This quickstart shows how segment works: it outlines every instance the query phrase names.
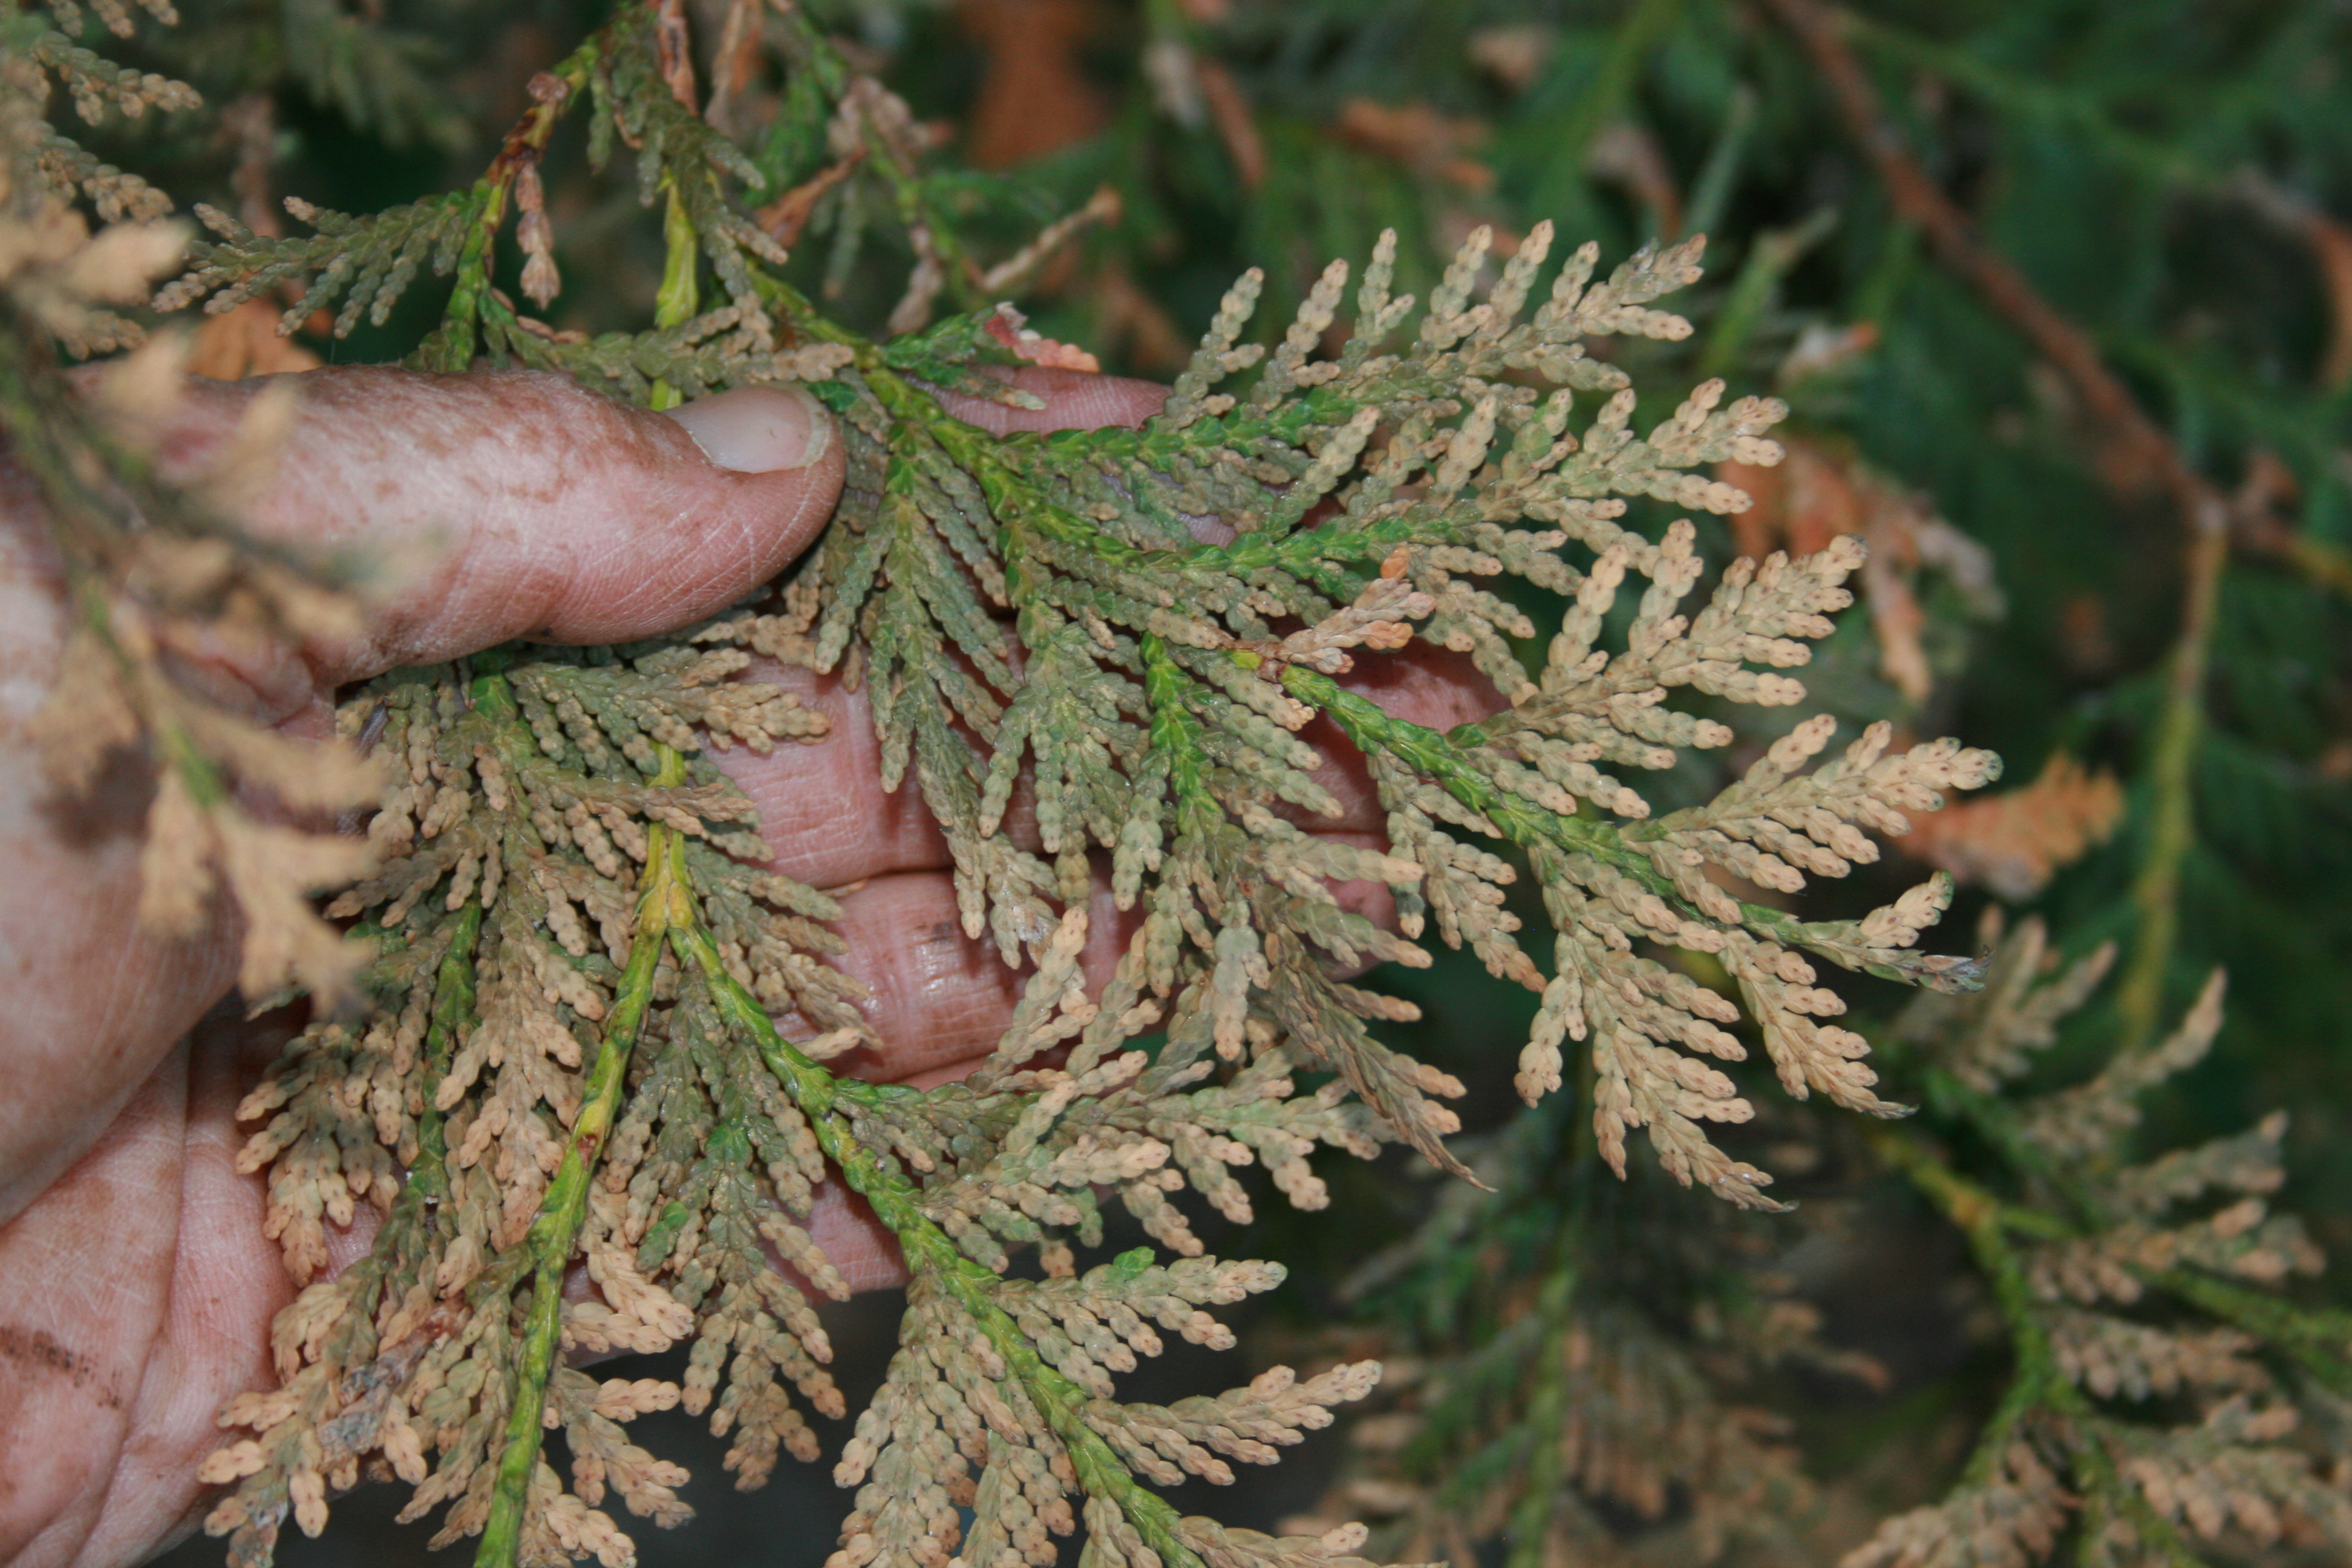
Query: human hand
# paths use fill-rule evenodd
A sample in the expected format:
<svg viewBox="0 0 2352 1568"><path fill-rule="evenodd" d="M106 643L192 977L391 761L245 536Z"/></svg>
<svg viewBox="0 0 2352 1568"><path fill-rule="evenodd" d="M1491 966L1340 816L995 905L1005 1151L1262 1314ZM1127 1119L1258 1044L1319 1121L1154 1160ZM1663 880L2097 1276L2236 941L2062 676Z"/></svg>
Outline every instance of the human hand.
<svg viewBox="0 0 2352 1568"><path fill-rule="evenodd" d="M290 1289L262 1226L259 1180L236 1173L234 1108L266 1056L228 1005L189 1033L234 981L237 933L230 918L194 942L163 942L137 931L137 802L49 802L26 746L0 749L0 952L13 984L0 1045L11 1083L0 1114L0 1554L26 1563L123 1563L145 1555L192 1516L195 1466L216 1439L212 1416L227 1395L267 1383L266 1326ZM591 644L651 635L689 622L738 598L803 549L833 510L843 466L829 424L795 394L748 390L677 410L722 468L670 419L611 404L556 378L520 374L426 377L383 370L338 370L301 376L301 412L251 522L262 533L321 544L438 531L445 544L433 567L370 605L362 636L206 672L257 719L302 736L327 733L336 688L398 665L455 658L518 636ZM944 842L912 791L882 795L867 707L833 679L772 668L751 672L796 691L834 722L827 744L719 759L759 805L780 871L843 892L844 968L873 991L866 1011L886 1047L834 1064L865 1078L929 1083L961 1075L982 1060L1008 1019L1020 979L961 933ZM63 613L30 488L0 472L0 726L19 729L54 674ZM994 431L1140 423L1165 395L1153 384L1036 369L1018 377L1048 402L1037 414L960 399L954 411ZM1466 666L1443 658L1392 661L1360 682L1395 712L1439 726L1477 715L1492 700ZM901 1278L895 1247L835 1186L809 1227L853 1286L870 1289ZM226 440L259 384L193 385L161 454L167 471L192 473ZM1349 808L1328 830L1367 836L1379 825L1361 773L1335 760L1325 779ZM1119 941L1107 896L1099 899L1088 967L1101 978ZM343 1239L346 1258L364 1249L365 1225ZM1314 736L1336 760L1345 744Z"/></svg>
<svg viewBox="0 0 2352 1568"><path fill-rule="evenodd" d="M291 1290L274 1244L263 1237L260 1178L236 1173L235 1108L269 1049L240 1026L235 1003L205 1017L235 982L239 931L226 909L198 940L163 941L137 928L141 792L128 776L78 801L52 799L23 729L55 677L66 617L55 557L30 484L0 465L0 962L9 1002L0 1027L0 1561L26 1564L136 1562L170 1537L196 1504L195 1466L218 1438L212 1417L228 1395L269 1383L266 1331ZM396 665L451 658L520 635L589 643L654 635L740 597L803 549L836 503L843 454L828 420L797 392L744 391L679 411L684 422L620 406L551 376L498 374L434 377L353 368L297 377L300 410L248 521L257 532L310 544L439 538L434 561L368 604L362 633L344 645L284 648L195 671L210 692L258 721L313 738L330 732L335 689ZM266 383L190 383L157 454L168 478L201 471Z"/></svg>

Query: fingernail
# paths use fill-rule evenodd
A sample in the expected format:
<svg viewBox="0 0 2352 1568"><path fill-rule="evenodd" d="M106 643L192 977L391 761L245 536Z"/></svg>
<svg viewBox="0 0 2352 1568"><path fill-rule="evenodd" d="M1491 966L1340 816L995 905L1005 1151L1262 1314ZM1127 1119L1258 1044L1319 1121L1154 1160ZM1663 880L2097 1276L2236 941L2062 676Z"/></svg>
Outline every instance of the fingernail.
<svg viewBox="0 0 2352 1568"><path fill-rule="evenodd" d="M761 473L806 467L826 452L833 439L830 416L810 394L795 385L761 385L742 387L700 398L667 412L683 427L715 466L740 472Z"/></svg>

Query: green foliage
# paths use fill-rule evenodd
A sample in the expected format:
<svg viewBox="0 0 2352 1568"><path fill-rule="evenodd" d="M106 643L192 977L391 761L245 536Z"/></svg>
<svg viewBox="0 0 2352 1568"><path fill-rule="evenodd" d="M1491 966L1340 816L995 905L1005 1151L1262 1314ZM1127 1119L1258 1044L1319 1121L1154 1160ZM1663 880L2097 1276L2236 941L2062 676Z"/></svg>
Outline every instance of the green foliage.
<svg viewBox="0 0 2352 1568"><path fill-rule="evenodd" d="M373 133L394 147L421 142L446 152L462 151L472 139L470 126L450 111L434 79L437 70L447 68L454 51L427 33L386 25L381 5L349 6L337 0L283 0L275 6L279 58L310 98L338 111L354 129Z"/></svg>
<svg viewBox="0 0 2352 1568"><path fill-rule="evenodd" d="M433 198L362 218L299 205L293 215L316 229L308 239L265 239L219 210L199 205L195 214L223 242L194 252L192 270L158 295L157 308L171 310L202 300L216 312L268 294L290 280L308 279L301 294L282 317L289 329L308 320L313 311L341 305L331 330L343 337L364 317L380 327L423 266L443 278L455 268L462 246L480 216L481 203L474 192Z"/></svg>

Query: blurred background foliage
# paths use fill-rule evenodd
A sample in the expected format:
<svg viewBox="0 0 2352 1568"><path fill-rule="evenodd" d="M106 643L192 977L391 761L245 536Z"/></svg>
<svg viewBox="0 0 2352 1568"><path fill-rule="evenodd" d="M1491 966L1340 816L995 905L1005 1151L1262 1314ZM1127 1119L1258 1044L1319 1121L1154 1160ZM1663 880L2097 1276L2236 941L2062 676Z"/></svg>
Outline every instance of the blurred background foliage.
<svg viewBox="0 0 2352 1568"><path fill-rule="evenodd" d="M1808 677L1818 704L1999 749L2009 792L1911 845L1964 883L1941 946L1962 947L1986 902L2042 910L2067 953L2119 942L2126 977L2076 1017L2046 1071L2061 1081L2105 1045L2174 1017L2217 963L2232 975L2221 1046L2156 1102L2152 1143L2211 1136L2286 1104L2295 1196L2331 1252L2352 1255L2352 12L2337 0L827 0L804 5L906 100L929 154L920 192L976 251L996 257L1105 188L1117 199L1022 295L1034 326L1131 375L1172 374L1236 273L1265 267L1273 334L1325 262L1400 231L1400 286L1424 290L1465 233L1490 225L1504 255L1538 217L1616 261L1644 240L1707 233L1709 278L1677 304L1698 326L1686 343L1641 347L1656 388L1710 374L1791 402L1791 464L1750 481L1760 505L1701 534L1713 559L1863 531L1878 550L1864 601ZM362 213L471 180L526 100L524 85L610 9L561 0L188 0L177 29L145 28L129 53L193 80L211 108L91 132L104 155L268 229L283 195ZM1808 1214L1764 1241L1838 1344L1877 1358L1869 1378L1780 1373L1807 1471L1831 1489L1791 1561L1859 1538L1876 1511L1919 1501L1957 1461L1984 1381L1963 1257L1822 1120L1784 1108L1753 1136L1815 1147ZM845 321L878 330L912 265L894 195L775 110L785 80L726 110L760 163L805 278ZM1480 1333L1441 1289L1347 1295L1344 1276L1427 1211L1431 1188L1394 1163L1335 1173L1336 1215L1270 1220L1297 1274L1266 1335ZM659 234L626 179L591 181L575 125L550 154L547 205L567 286L550 315L563 329L640 328L660 274ZM1549 1279L1572 1213L1590 1258L1626 1257L1705 1202L1639 1180L1597 1214L1570 1177L1519 1202L1453 1269ZM1448 960L1398 984L1428 1009L1414 1049L1474 1083L1473 1126L1507 1122L1511 995ZM742 1502L740 1522L649 1544L659 1554L814 1563L831 1539L832 1498L814 1473ZM269 338L268 314L208 327L203 351L218 374L400 355L436 317L438 291L420 285L390 321L341 340ZM1525 1171L1586 1114L1572 1105L1499 1135ZM1306 1507L1337 1456L1283 1466L1265 1515ZM362 1526L289 1559L369 1561ZM1841 908L1918 877L1902 852ZM1867 982L1851 991L1867 1028L1903 999ZM725 0L696 0L700 39L725 37ZM702 1479L698 1507L735 1504ZM950 307L983 302L959 277Z"/></svg>

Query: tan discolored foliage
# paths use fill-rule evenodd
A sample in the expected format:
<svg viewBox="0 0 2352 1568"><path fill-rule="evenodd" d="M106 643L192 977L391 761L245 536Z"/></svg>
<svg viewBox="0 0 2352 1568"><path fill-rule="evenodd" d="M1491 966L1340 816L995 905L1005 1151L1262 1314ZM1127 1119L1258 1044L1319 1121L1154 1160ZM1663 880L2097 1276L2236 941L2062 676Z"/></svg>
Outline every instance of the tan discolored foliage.
<svg viewBox="0 0 2352 1568"><path fill-rule="evenodd" d="M197 331L186 367L188 374L231 381L248 376L296 373L316 368L323 363L314 353L278 332L279 310L264 300L249 300L232 310L210 318Z"/></svg>
<svg viewBox="0 0 2352 1568"><path fill-rule="evenodd" d="M1668 1189L1643 1177L1591 1204L1590 1149L1560 1144L1568 1119L1544 1109L1486 1146L1476 1169L1496 1193L1448 1192L1411 1243L1371 1262L1351 1286L1373 1300L1413 1301L1420 1310L1390 1321L1389 1374L1370 1415L1351 1422L1341 1474L1316 1517L1289 1523L1303 1531L1348 1512L1371 1519L1382 1554L1465 1562L1504 1546L1525 1563L1611 1565L1807 1561L1808 1523L1820 1503L1783 1421L1762 1405L1773 1367L1790 1363L1873 1383L1885 1374L1867 1359L1839 1354L1818 1339L1819 1314L1769 1268L1770 1247L1751 1217L1721 1206L1669 1219ZM1479 1270L1450 1268L1449 1256L1483 1258ZM1571 1226L1545 1224L1564 1210Z"/></svg>
<svg viewBox="0 0 2352 1568"><path fill-rule="evenodd" d="M91 172L69 142L31 130L51 71L70 89L85 117L194 104L184 85L121 69L49 32L0 60L0 120L11 157L0 168L0 289L5 288L19 413L37 409L37 430L16 422L14 451L54 514L72 521L57 538L74 616L56 687L28 729L54 785L68 795L85 789L115 754L143 749L160 765L142 864L142 916L154 930L189 935L233 901L246 920L241 985L256 1000L298 984L331 1001L341 995L364 956L315 915L309 896L347 882L371 864L368 848L303 826L375 799L375 773L343 749L290 742L218 705L185 671L212 651L349 626L352 607L323 573L247 541L223 503L252 487L270 463L283 405L259 399L209 472L185 495L160 488L143 468L188 358L184 337L147 335L112 308L135 303L182 260L188 235L113 171ZM51 344L75 355L137 347L87 389L68 390ZM79 191L116 221L94 233L68 202Z"/></svg>
<svg viewBox="0 0 2352 1568"><path fill-rule="evenodd" d="M2026 1568L2079 1559L2104 1565L2336 1560L2347 1550L2345 1316L2303 1305L2288 1286L2320 1262L2297 1220L2272 1210L2286 1117L2275 1113L2242 1133L2151 1155L2132 1142L2142 1097L2203 1055L2221 1021L2217 982L2166 1039L2032 1093L2021 1092L2106 975L2109 950L2061 961L2038 920L2005 933L1994 918L1981 934L1993 955L1981 991L1916 997L1895 1037L1922 1064L1931 1135L1873 1134L1870 1162L1906 1183L1958 1232L1984 1285L1983 1330L2003 1341L2005 1377L1948 1429L1952 1448L1902 1447L1902 1464L1936 1466L1943 1497L1870 1523L1855 1503L1890 1480L1878 1465L1815 1486L1759 1398L1759 1374L1789 1362L1884 1388L1885 1370L1820 1341L1821 1310L1788 1291L1796 1254L1833 1243L1857 1213L1851 1164L1811 1196L1818 1226L1805 1240L1718 1206L1711 1226L1643 1202L1643 1183L1594 1184L1600 1155L1569 1117L1542 1107L1476 1148L1475 1172L1496 1190L1443 1192L1412 1240L1363 1268L1350 1288L1383 1312L1325 1343L1391 1353L1388 1375L1318 1517L1290 1521L1306 1531L1346 1512L1370 1518L1383 1552L1549 1565L1840 1563L1842 1568Z"/></svg>
<svg viewBox="0 0 2352 1568"><path fill-rule="evenodd" d="M2265 1196L2282 1184L2283 1112L2244 1133L2140 1160L2128 1146L2142 1096L2203 1057L2221 1023L2218 974L2171 1036L2147 1047L2116 1053L2089 1079L2012 1103L1988 1098L2001 1082L2025 1075L2105 973L2106 950L2062 968L2037 921L2028 921L2000 944L1987 988L1976 996L1922 998L1905 1030L1952 1072L1979 1126L2004 1125L2021 1195L2007 1199L1924 1159L1912 1162L1915 1178L1964 1231L1990 1281L2016 1363L2011 1384L1952 1494L1943 1502L1891 1520L1841 1568L1921 1568L1958 1563L2041 1563L2066 1532L2098 1563L2204 1561L2207 1550L2289 1547L2326 1559L2352 1550L2352 1510L2339 1485L2347 1459L2333 1367L2341 1366L2337 1314L2305 1311L2274 1293L2294 1275L2318 1272L2322 1258L2294 1216L2269 1213Z"/></svg>
<svg viewBox="0 0 2352 1568"><path fill-rule="evenodd" d="M1724 898L1705 866L1798 886L1875 856L1870 839L1992 774L1991 759L1945 742L1892 754L1883 726L1816 768L1830 726L1807 723L1712 805L1661 816L1603 767L1656 770L1731 731L1664 705L1671 689L1784 704L1861 552L1738 565L1696 614L1680 609L1701 573L1687 524L1654 544L1623 530L1595 486L1731 510L1743 497L1687 469L1733 454L1765 458L1775 407L1703 388L1643 440L1618 373L1582 355L1591 331L1685 332L1647 299L1696 275L1694 247L1646 258L1598 285L1581 252L1530 324L1512 324L1549 238L1538 230L1475 307L1479 241L1456 259L1403 378L1392 360L1310 358L1333 320L1345 273L1329 272L1250 395L1255 409L1313 390L1368 399L1307 448L1269 447L1253 469L1181 459L1139 501L1135 468L1029 468L1025 479L1129 547L1092 561L1082 535L1040 532L1019 588L986 550L988 458L943 444L877 362L831 359L855 437L845 520L773 594L661 644L614 653L524 649L475 668L399 672L354 695L341 717L390 781L367 837L381 864L330 906L381 932L374 1023L314 1026L247 1110L263 1122L247 1160L271 1174L272 1226L299 1276L317 1269L322 1226L364 1200L391 1207L372 1260L298 1302L280 1343L298 1404L250 1407L237 1491L213 1516L240 1562L261 1563L285 1514L307 1529L353 1461L310 1450L321 1424L422 1480L412 1513L448 1503L440 1538L515 1528L522 1551L620 1552L608 1502L675 1522L675 1479L614 1424L667 1390L611 1394L559 1373L534 1396L572 1437L573 1480L500 1463L502 1399L545 1334L581 1350L694 1347L675 1400L726 1435L740 1485L818 1449L811 1415L845 1412L803 1287L845 1289L803 1224L820 1187L845 1176L895 1230L916 1281L898 1364L838 1471L858 1491L839 1563L930 1562L970 1523L963 1555L1034 1560L1087 1520L1090 1552L1252 1563L1350 1557L1344 1529L1282 1543L1169 1514L1148 1487L1267 1459L1372 1385L1367 1366L1165 1407L1119 1405L1114 1379L1175 1335L1214 1347L1233 1342L1206 1308L1276 1284L1279 1269L1207 1259L1181 1194L1246 1221L1251 1166L1303 1208L1329 1201L1308 1156L1407 1138L1443 1162L1454 1080L1383 1044L1367 1026L1412 1009L1331 972L1364 956L1418 963L1426 923L1548 997L1521 1080L1532 1097L1558 1080L1559 1040L1592 1040L1606 1147L1647 1126L1674 1173L1753 1205L1763 1175L1718 1154L1697 1129L1744 1100L1664 1041L1736 1058L1735 1005L1635 952L1637 938L1720 954L1767 1025L1765 1043L1790 1089L1885 1114L1808 957L1937 984L1965 984L1968 966L1912 951L1945 896L1934 884L1861 922L1819 925ZM854 657L875 700L887 775L918 783L954 851L967 931L1034 971L997 1053L969 1079L915 1095L834 1079L817 1062L861 1037L856 990L830 967L832 901L769 871L744 804L696 758L704 749L820 739L817 716L741 676L751 653L824 669ZM1466 652L1516 702L1494 721L1442 737L1397 722L1332 679L1422 637ZM1297 730L1321 710L1371 755L1392 841L1385 850L1305 834L1273 806L1331 809ZM1234 344L1255 286L1244 282L1182 379L1159 429L1210 445L1240 405L1215 386L1255 357ZM1099 995L1078 980L1086 849L1100 846L1142 924ZM1570 593L1574 605L1538 679L1508 649L1524 615L1477 584L1503 572ZM1207 514L1297 561L1257 578L1166 544L1169 513ZM1570 432L1570 402L1496 388L1465 409L1448 380L1520 360L1604 395L1593 426ZM1508 845L1523 847L1559 928L1549 982L1500 917ZM523 1289L576 1251L598 1295L541 1318ZM1329 887L1358 879L1396 889L1403 935L1339 906ZM1115 1202L1160 1247L1084 1270ZM1611 599L1629 579L1647 584L1624 650L1595 647ZM1357 300L1376 333L1402 322L1382 250ZM370 1427L349 1400L386 1383L419 1418ZM990 313L967 341L1037 357L1016 318ZM1004 827L1024 769L1034 774L1036 850ZM1024 595L1023 668L983 604ZM1406 529L1364 565L1351 529ZM825 1032L802 1050L774 1035L771 1014ZM1045 1281L1004 1277L1034 1247ZM1326 494L1340 521L1297 529Z"/></svg>
<svg viewBox="0 0 2352 1568"><path fill-rule="evenodd" d="M1778 1357L1838 1358L1775 1290L1743 1314L1672 1296L1668 1309L1549 1255L1491 1350L1409 1380L1391 1415L1437 1420L1451 1392L1473 1389L1451 1453L1537 1435L1531 1473L1458 1495L1399 1468L1344 1519L1274 1537L1184 1515L1157 1489L1271 1461L1368 1396L1380 1371L1362 1356L1156 1405L1122 1400L1120 1380L1174 1342L1234 1347L1219 1311L1282 1281L1276 1265L1210 1255L1203 1211L1237 1225L1272 1190L1305 1211L1334 1201L1320 1159L1403 1142L1457 1175L1455 1077L1397 1047L1412 1003L1351 977L1373 963L1427 964L1428 936L1540 996L1515 1081L1529 1103L1574 1100L1580 1168L1616 1194L1644 1131L1664 1171L1730 1201L1708 1223L1780 1205L1710 1128L1754 1120L1759 1045L1787 1096L1887 1120L1906 1108L1883 1097L1822 965L1959 994L1979 963L1921 951L1951 882L1938 877L1849 921L1733 896L1743 881L1782 899L1866 865L1999 760L1949 739L1898 747L1892 727L1803 718L1736 775L1692 765L1740 741L1744 710L1808 700L1798 672L1862 578L1878 616L1888 678L1916 698L1925 658L1906 574L1924 563L1962 580L1978 559L1916 509L1875 498L1850 527L1782 522L1791 545L1719 569L1687 520L1633 527L1632 503L1748 516L1751 499L1723 475L1769 473L1779 403L1705 381L1647 426L1608 338L1685 342L1691 321L1658 302L1701 278L1702 241L1646 247L1604 275L1597 250L1473 229L1424 301L1401 293L1388 235L1360 271L1334 263L1269 346L1247 341L1265 279L1245 274L1142 429L997 439L948 416L940 390L1021 405L1008 366L1090 368L1085 351L1030 332L996 293L1050 268L1118 205L1107 195L982 258L927 174L939 142L907 104L791 6L730 5L714 100L700 100L686 7L626 7L531 86L523 115L479 183L373 215L289 201L305 234L199 210L207 236L148 300L159 312L199 304L257 369L273 351L251 333L257 309L339 335L381 324L427 270L453 280L417 363L523 364L665 407L684 395L781 379L804 384L834 411L848 448L840 510L806 558L721 615L615 648L484 649L463 664L398 670L343 695L337 748L310 749L238 725L171 683L163 656L195 629L289 641L353 612L324 574L262 551L232 525L255 468L215 475L200 497L164 489L94 498L60 525L88 578L87 614L47 731L60 786L142 741L162 764L149 913L183 930L233 897L250 930L247 989L295 983L324 1005L239 1110L298 1295L272 1331L277 1387L232 1401L205 1478L229 1489L210 1509L236 1568L257 1568L364 1477L410 1487L436 1543L480 1536L486 1560L634 1559L623 1515L677 1524L683 1471L638 1445L631 1422L678 1407L727 1437L739 1485L822 1456L818 1419L850 1416L815 1301L848 1281L814 1237L816 1205L836 1183L862 1197L903 1253L911 1281L899 1346L835 1462L852 1499L834 1568L1014 1568L1083 1531L1087 1568L1359 1568L1391 1549L1459 1552L1507 1525L1552 1563L1600 1552L1611 1510L1656 1522L1710 1562L1809 1494L1782 1435L1745 1399L1744 1373ZM814 709L749 675L757 658L840 676L870 702L886 784L919 794L951 857L963 932L1025 973L995 1050L970 1078L924 1089L866 1084L826 1065L872 1038L826 894L767 868L751 804L709 763L828 738ZM2303 1266L2309 1254L2270 1215L2229 1208L2170 1224L2164 1206L2235 1182L2251 1197L2265 1152L2146 1169L2141 1212L2077 1235L2033 1237L2020 1276L2070 1388L2230 1391L2196 1439L2285 1530L2310 1513L2275 1437L2257 1349L2226 1332L2156 1344L2126 1326L2115 1280L2218 1259L2247 1280ZM525 314L492 284L507 221L533 310L565 287L541 160L559 121L580 113L599 164L623 144L663 212L670 263L656 322L594 339ZM9 330L71 347L128 340L100 307L145 295L179 231L89 237L61 184L24 223ZM785 275L788 243L893 222L909 264L886 341L869 341ZM1440 733L1398 718L1343 680L1421 644L1461 655L1493 687L1493 716ZM1214 129L1244 183L1266 177L1267 148L1240 84L1169 30L1150 47L1164 111ZM1439 182L1482 189L1473 131L1424 111L1356 108L1340 131ZM2027 1131L2066 1158L2125 1126L2145 1070L2051 1096ZM2116 1462L2164 1510L2210 1518L2192 1444L2160 1434ZM1375 843L1307 831L1344 814L1319 773L1332 729L1366 758L1385 828ZM785 190L721 132L771 110L811 153ZM1097 865L1135 918L1107 984L1081 964ZM102 417L138 429L178 367L163 350L122 361ZM2031 1545L2039 1428L2001 1449L2003 1494L1951 1516L2019 1518ZM564 1354L684 1350L680 1378L604 1382ZM143 198L53 144L38 168L127 213ZM1994 1082L2039 1039L1990 1034L1952 1071ZM376 1209L365 1258L326 1278L328 1228ZM299 819L359 808L346 836L306 832L241 805L244 785ZM264 463L279 405L260 401L238 462ZM1115 1209L1150 1244L1105 1258ZM1338 890L1389 889L1392 925Z"/></svg>

